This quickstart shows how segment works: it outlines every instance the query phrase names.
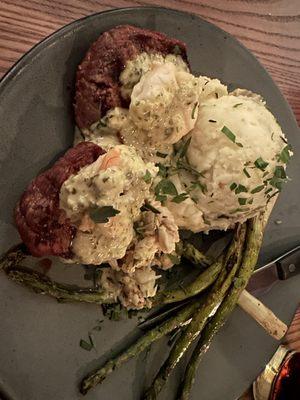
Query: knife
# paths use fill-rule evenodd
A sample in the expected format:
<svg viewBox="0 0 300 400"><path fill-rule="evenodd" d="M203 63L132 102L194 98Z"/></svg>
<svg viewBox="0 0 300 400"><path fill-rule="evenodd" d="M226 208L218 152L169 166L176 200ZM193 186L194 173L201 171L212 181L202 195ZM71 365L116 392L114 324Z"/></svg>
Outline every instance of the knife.
<svg viewBox="0 0 300 400"><path fill-rule="evenodd" d="M294 276L300 273L300 244L269 263L255 271L250 279L246 289L242 293L239 304L244 310L257 320L252 312L254 302L263 310L269 313L272 312L251 295L260 295L268 291L279 281L285 280ZM162 322L167 319L169 315L183 307L183 303L168 306L153 313L145 320L138 325L139 328L145 330L149 329L155 325ZM284 334L286 330L284 326L278 332L279 336L273 335L275 338L280 339ZM184 304L184 305L190 301L188 299ZM280 322L278 319L279 326L280 328ZM264 321L256 321L260 323Z"/></svg>

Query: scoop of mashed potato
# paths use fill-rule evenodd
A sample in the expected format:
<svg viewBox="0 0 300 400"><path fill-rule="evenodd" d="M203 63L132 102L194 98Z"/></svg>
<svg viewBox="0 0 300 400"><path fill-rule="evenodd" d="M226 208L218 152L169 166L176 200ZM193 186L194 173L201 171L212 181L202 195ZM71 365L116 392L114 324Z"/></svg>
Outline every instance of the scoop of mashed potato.
<svg viewBox="0 0 300 400"><path fill-rule="evenodd" d="M201 103L198 118L195 127L190 134L190 142L185 157L186 169L180 169L178 174L180 182L185 185L185 191L189 193L189 199L179 204L172 204L170 208L181 227L184 217L184 227L195 231L207 231L213 229L227 229L235 224L246 220L265 208L269 200L281 190L282 183L286 180L285 169L285 163L290 154L283 132L273 115L257 97L238 95L224 95L218 98L209 98ZM189 219L186 213L187 202L191 199L194 203L194 211ZM194 219L194 212L199 209L198 220Z"/></svg>

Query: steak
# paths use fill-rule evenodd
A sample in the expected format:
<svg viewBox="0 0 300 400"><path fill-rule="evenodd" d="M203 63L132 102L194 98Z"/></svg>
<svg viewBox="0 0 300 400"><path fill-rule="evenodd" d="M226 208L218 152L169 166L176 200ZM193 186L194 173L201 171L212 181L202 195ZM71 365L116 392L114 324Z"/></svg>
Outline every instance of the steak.
<svg viewBox="0 0 300 400"><path fill-rule="evenodd" d="M94 143L88 142L83 142L67 151L50 169L42 173L31 182L23 194L15 209L15 222L21 238L31 254L39 257L52 255L67 258L72 258L71 246L72 240L76 233L76 228L72 225L62 209L59 208L59 195L62 184L72 175L77 173L81 168L94 162L101 155L105 153L103 149Z"/></svg>
<svg viewBox="0 0 300 400"><path fill-rule="evenodd" d="M77 70L75 102L74 106L76 123L79 128L86 128L104 116L109 109L119 106L127 107L128 103L121 97L119 77L121 72L125 68L126 62L136 57L143 52L152 53L158 53L164 56L171 54L181 55L183 60L187 62L186 47L184 43L178 40L170 38L161 33L123 24L103 33L91 46Z"/></svg>

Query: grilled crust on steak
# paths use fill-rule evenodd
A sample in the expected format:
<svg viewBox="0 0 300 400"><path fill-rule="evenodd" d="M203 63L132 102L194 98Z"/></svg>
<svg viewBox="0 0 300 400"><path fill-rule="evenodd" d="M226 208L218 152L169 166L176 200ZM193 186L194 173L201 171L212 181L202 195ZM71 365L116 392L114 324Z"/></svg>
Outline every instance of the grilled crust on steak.
<svg viewBox="0 0 300 400"><path fill-rule="evenodd" d="M75 102L74 106L76 123L79 128L87 128L104 116L109 109L119 106L128 106L125 100L121 97L119 77L127 62L143 52L152 53L158 53L164 56L171 54L177 53L178 47L183 60L187 62L186 47L184 43L178 40L170 38L161 33L128 25L122 25L105 32L92 44L78 68L76 79L76 87Z"/></svg>
<svg viewBox="0 0 300 400"><path fill-rule="evenodd" d="M59 195L62 184L72 175L77 173L81 168L94 162L100 155L106 153L103 149L94 143L88 142L83 142L67 151L50 169L42 173L31 182L23 194L15 209L15 221L21 238L31 254L39 257L53 255L68 258L72 258L71 246L73 238L76 232L76 228L72 226L64 211L59 208Z"/></svg>

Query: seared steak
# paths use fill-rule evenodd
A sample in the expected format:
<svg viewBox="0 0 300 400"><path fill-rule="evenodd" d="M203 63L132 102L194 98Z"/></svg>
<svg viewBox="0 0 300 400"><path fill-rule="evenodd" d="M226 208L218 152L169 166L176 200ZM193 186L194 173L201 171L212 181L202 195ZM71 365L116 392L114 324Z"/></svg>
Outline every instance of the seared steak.
<svg viewBox="0 0 300 400"><path fill-rule="evenodd" d="M100 155L106 153L103 149L95 144L90 142L83 142L67 151L50 169L42 173L31 182L25 191L15 209L15 221L21 237L30 252L34 256L45 256L53 255L68 258L72 257L71 248L71 243L77 229L69 223L71 222L66 218L64 211L59 208L59 197L61 186L71 175L75 174L83 167L94 162Z"/></svg>
<svg viewBox="0 0 300 400"><path fill-rule="evenodd" d="M129 106L121 96L119 78L120 74L125 67L127 61L133 59L143 52L152 53L158 53L164 56L168 54L178 54L179 51L184 61L187 62L186 47L184 43L178 40L170 38L161 33L140 28L128 25L124 25L112 29L104 33L93 43L79 67L77 72L75 102L74 106L76 122L79 128L89 127L93 123L99 120L110 109L119 106Z"/></svg>

